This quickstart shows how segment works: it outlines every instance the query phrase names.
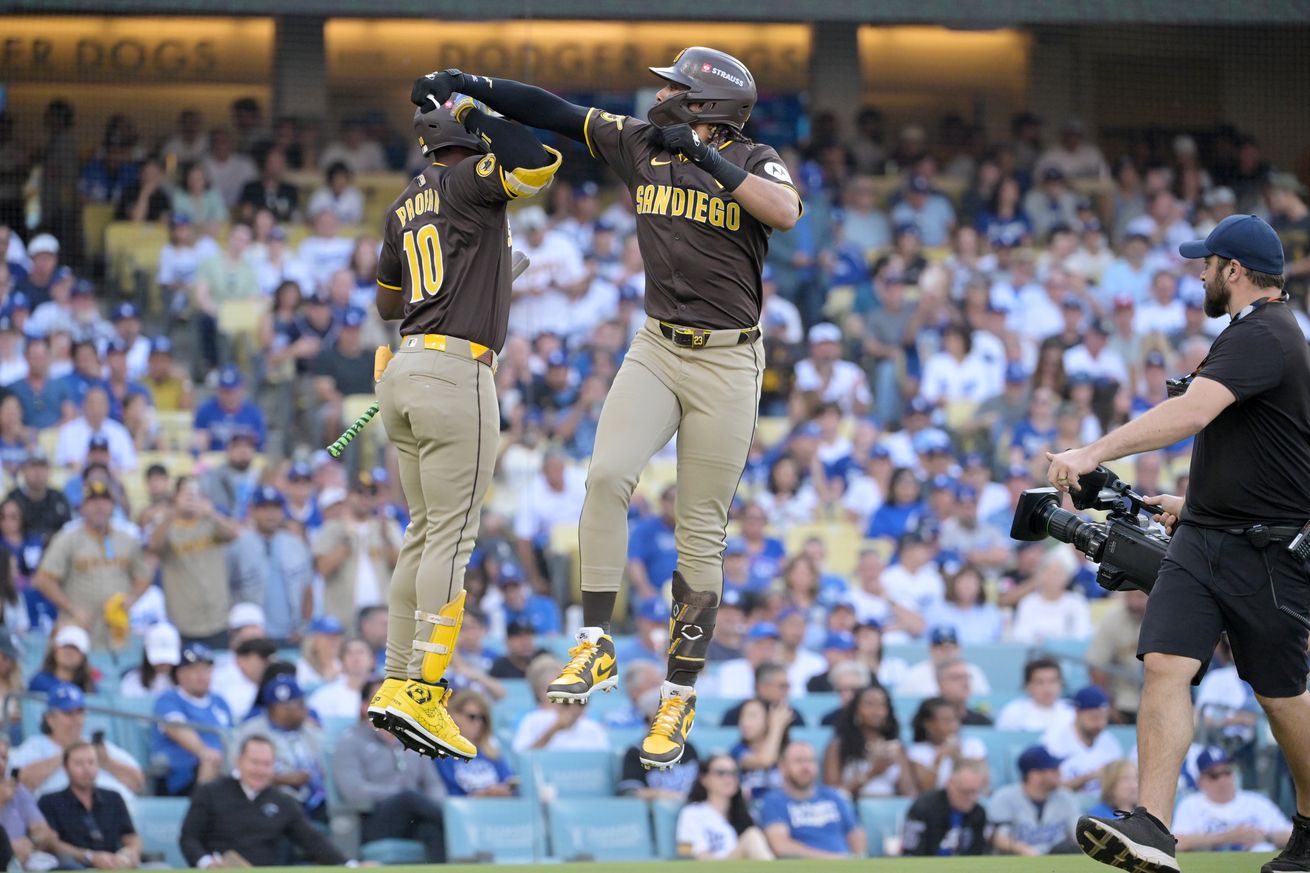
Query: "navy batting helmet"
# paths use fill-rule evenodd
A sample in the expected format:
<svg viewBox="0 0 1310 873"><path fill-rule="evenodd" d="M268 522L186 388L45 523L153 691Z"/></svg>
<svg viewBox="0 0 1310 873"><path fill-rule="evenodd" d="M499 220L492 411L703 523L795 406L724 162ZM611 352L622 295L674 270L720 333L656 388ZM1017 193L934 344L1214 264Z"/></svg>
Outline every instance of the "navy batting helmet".
<svg viewBox="0 0 1310 873"><path fill-rule="evenodd" d="M487 151L486 143L480 138L467 130L456 121L449 110L443 107L425 110L421 108L415 111L414 126L422 152L427 156L440 149L448 147L462 147L478 153L483 153Z"/></svg>

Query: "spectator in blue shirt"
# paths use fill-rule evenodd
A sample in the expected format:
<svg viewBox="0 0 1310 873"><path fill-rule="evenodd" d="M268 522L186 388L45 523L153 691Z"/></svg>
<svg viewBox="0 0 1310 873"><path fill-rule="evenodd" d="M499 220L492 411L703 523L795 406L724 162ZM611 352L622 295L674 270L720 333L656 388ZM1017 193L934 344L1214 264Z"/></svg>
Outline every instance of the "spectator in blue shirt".
<svg viewBox="0 0 1310 873"><path fill-rule="evenodd" d="M478 755L470 761L457 761L453 758L446 757L436 760L436 768L449 796L508 797L517 794L518 782L494 738L491 709L485 697L470 688L452 692L446 708L464 736L477 746Z"/></svg>
<svg viewBox="0 0 1310 873"><path fill-rule="evenodd" d="M60 400L65 418L75 417L82 406L85 395L93 387L105 388L105 383L102 377L101 362L94 342L75 342L70 353L74 370L57 381L62 393Z"/></svg>
<svg viewBox="0 0 1310 873"><path fill-rule="evenodd" d="M175 687L161 694L155 704L154 715L166 723L151 730L151 758L167 760L168 770L162 780L161 793L173 796L187 796L195 786L210 781L223 773L225 759L222 735L198 730L191 725L207 726L226 731L233 726L234 720L226 702L220 697L211 693L213 657L209 648L197 642L183 648L179 664L171 668Z"/></svg>
<svg viewBox="0 0 1310 873"><path fill-rule="evenodd" d="M62 683L70 683L88 694L96 691L96 682L88 660L90 637L86 629L74 624L66 624L56 632L38 673L32 676L28 683L28 690L35 693L48 693Z"/></svg>
<svg viewBox="0 0 1310 873"><path fill-rule="evenodd" d="M64 388L61 381L50 377L51 352L48 337L26 337L24 354L28 369L28 375L10 386L10 390L19 400L22 407L24 425L34 430L42 430L59 424L62 419L62 400L64 396Z"/></svg>
<svg viewBox="0 0 1310 873"><path fill-rule="evenodd" d="M649 597L655 595L670 578L677 565L677 546L675 538L675 520L676 486L668 485L660 496L660 510L658 514L642 520L634 525L630 536L627 569L629 578L637 597Z"/></svg>
<svg viewBox="0 0 1310 873"><path fill-rule="evenodd" d="M124 416L124 408L130 397L138 395L145 397L148 404L153 406L153 397L149 389L142 383L128 377L128 354L131 346L124 340L116 338L108 344L105 358L108 374L105 384L110 403L110 417L122 423Z"/></svg>
<svg viewBox="0 0 1310 873"><path fill-rule="evenodd" d="M871 517L866 534L866 538L888 537L897 540L907 531L913 528L927 509L921 499L921 484L913 470L902 467L893 472L889 488L889 497Z"/></svg>
<svg viewBox="0 0 1310 873"><path fill-rule="evenodd" d="M751 590L761 590L769 587L780 574L787 552L781 539L766 535L767 512L759 504L751 503L744 508L740 517L740 537L750 561Z"/></svg>
<svg viewBox="0 0 1310 873"><path fill-rule="evenodd" d="M774 854L780 858L837 859L865 856L866 838L850 801L838 790L818 783L818 764L816 752L809 743L794 740L784 749L780 764L782 787L767 793L760 802L759 819Z"/></svg>
<svg viewBox="0 0 1310 873"><path fill-rule="evenodd" d="M558 605L553 598L534 592L525 579L521 569L514 563L501 564L499 581L501 588L505 625L517 624L529 627L536 635L555 635L561 633L561 618Z"/></svg>
<svg viewBox="0 0 1310 873"><path fill-rule="evenodd" d="M217 395L197 408L194 423L197 448L202 451L219 451L226 446L233 432L237 430L249 430L255 434L259 451L263 451L267 429L263 413L256 404L247 398L242 373L235 367L229 365L220 372Z"/></svg>

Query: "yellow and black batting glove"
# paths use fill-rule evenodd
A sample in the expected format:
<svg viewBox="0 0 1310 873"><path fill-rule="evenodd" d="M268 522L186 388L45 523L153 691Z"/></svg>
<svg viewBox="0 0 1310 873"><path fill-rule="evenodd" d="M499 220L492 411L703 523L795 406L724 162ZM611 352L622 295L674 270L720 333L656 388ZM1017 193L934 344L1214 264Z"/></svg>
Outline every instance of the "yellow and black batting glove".
<svg viewBox="0 0 1310 873"><path fill-rule="evenodd" d="M380 381L387 367L394 355L389 345L380 345L375 349L374 368L374 376L375 382Z"/></svg>

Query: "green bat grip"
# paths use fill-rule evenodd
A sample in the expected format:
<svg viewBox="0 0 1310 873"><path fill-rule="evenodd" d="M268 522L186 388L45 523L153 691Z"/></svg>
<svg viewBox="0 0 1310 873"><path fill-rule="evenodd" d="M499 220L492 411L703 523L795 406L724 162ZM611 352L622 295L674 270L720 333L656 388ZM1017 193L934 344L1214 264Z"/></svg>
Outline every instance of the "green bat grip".
<svg viewBox="0 0 1310 873"><path fill-rule="evenodd" d="M327 447L327 451L333 457L338 459L346 447L363 429L379 411L379 403L375 400L366 410L337 440Z"/></svg>

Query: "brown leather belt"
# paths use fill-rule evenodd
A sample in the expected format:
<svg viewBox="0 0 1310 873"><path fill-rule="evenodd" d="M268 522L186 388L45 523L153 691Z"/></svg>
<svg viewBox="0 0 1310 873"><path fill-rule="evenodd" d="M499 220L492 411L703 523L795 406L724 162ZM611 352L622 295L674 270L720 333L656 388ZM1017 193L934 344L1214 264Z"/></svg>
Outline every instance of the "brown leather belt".
<svg viewBox="0 0 1310 873"><path fill-rule="evenodd" d="M759 325L746 329L725 329L709 330L686 327L648 318L648 325L657 326L660 333L668 340L678 346L697 349L703 348L732 346L754 342L762 334Z"/></svg>
<svg viewBox="0 0 1310 873"><path fill-rule="evenodd" d="M490 368L494 371L498 368L498 357L492 349L484 345L455 337L437 334L402 336L400 346L402 350L422 349L439 351L467 357Z"/></svg>

